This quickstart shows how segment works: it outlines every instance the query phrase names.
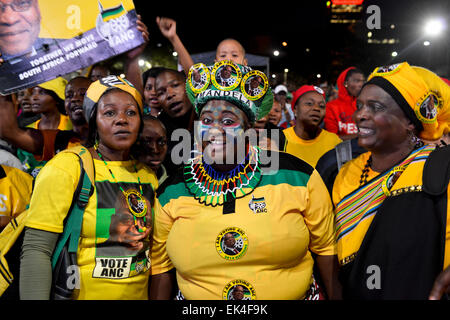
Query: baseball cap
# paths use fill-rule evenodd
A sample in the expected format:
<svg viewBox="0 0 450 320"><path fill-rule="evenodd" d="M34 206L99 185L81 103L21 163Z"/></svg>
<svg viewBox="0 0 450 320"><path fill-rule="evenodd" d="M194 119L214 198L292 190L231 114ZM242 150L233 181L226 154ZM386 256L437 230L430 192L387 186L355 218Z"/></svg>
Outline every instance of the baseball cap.
<svg viewBox="0 0 450 320"><path fill-rule="evenodd" d="M308 92L316 92L320 94L325 98L326 98L326 96L324 90L319 87L312 85L303 85L293 93L293 96L291 104L292 109L294 109L294 107L298 99L303 95Z"/></svg>
<svg viewBox="0 0 450 320"><path fill-rule="evenodd" d="M283 91L287 94L288 92L288 90L286 86L282 85L279 85L275 87L274 92L276 94L277 94Z"/></svg>
<svg viewBox="0 0 450 320"><path fill-rule="evenodd" d="M61 77L57 77L57 78L51 80L40 84L38 85L37 86L47 90L52 91L62 100L65 100L65 88L67 84L67 80Z"/></svg>

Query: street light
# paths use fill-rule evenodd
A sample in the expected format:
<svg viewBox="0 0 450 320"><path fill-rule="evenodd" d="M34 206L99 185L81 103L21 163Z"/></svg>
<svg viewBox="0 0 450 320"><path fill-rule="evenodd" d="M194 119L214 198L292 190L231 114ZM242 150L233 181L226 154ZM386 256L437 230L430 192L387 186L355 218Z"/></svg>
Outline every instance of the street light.
<svg viewBox="0 0 450 320"><path fill-rule="evenodd" d="M428 36L434 36L432 37L438 36L442 33L445 28L445 24L443 20L443 19L438 18L434 18L434 19L429 20L425 23L424 30L425 34Z"/></svg>
<svg viewBox="0 0 450 320"><path fill-rule="evenodd" d="M430 41L424 41L423 44L425 46L429 46L431 44Z"/></svg>
<svg viewBox="0 0 450 320"><path fill-rule="evenodd" d="M276 49L273 53L274 56L279 56L280 52L277 50Z"/></svg>
<svg viewBox="0 0 450 320"><path fill-rule="evenodd" d="M395 51L394 51L391 53L392 57L395 57L399 54Z"/></svg>

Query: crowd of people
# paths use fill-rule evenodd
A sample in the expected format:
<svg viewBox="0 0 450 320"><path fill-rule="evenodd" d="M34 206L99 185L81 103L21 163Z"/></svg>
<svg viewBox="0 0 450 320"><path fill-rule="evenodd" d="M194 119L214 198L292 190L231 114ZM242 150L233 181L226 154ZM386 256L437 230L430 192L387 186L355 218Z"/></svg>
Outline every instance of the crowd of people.
<svg viewBox="0 0 450 320"><path fill-rule="evenodd" d="M125 78L115 75L102 64L93 65L88 72L69 79L60 77L0 98L0 244L22 223L24 232L17 241L20 254L13 257L1 256L2 298L39 300L61 298L55 291L54 253L67 226L68 215L77 202L84 170L79 157L88 153L95 174L80 223L76 245L75 281L67 281L66 299L110 300L171 299L206 300L435 299L448 298L450 282L450 146L450 89L448 80L427 69L404 62L388 66L371 66L375 70L367 75L353 65L342 71L336 82L337 92L307 83L290 92L285 82L271 88L266 74L249 66L243 44L231 38L218 41L214 65L195 63L177 33L175 20L157 17L156 24L178 53L181 71L161 66L141 72L136 63L146 44L125 53ZM139 19L138 29L149 42L147 27Z"/></svg>

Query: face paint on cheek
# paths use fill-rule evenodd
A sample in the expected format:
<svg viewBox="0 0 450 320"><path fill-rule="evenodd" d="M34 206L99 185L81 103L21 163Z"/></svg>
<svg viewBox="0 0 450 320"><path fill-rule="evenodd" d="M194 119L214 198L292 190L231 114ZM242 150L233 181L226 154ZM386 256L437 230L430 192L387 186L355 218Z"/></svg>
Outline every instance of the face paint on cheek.
<svg viewBox="0 0 450 320"><path fill-rule="evenodd" d="M224 127L224 129L227 141L229 140L233 140L234 141L243 136L244 132L243 126L241 123L237 123L237 124L229 126Z"/></svg>
<svg viewBox="0 0 450 320"><path fill-rule="evenodd" d="M198 127L198 131L199 135L198 136L200 137L201 141L205 141L205 137L206 137L208 132L213 128L213 125L208 125L201 123Z"/></svg>

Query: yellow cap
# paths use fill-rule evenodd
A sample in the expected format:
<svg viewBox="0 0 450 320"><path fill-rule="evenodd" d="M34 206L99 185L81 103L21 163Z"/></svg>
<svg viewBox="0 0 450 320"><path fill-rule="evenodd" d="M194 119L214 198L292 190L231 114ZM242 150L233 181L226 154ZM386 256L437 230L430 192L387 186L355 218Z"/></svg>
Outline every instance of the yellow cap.
<svg viewBox="0 0 450 320"><path fill-rule="evenodd" d="M65 100L65 88L67 84L67 80L61 77L59 77L54 79L38 85L38 87L40 87L47 90L53 91L60 99Z"/></svg>

